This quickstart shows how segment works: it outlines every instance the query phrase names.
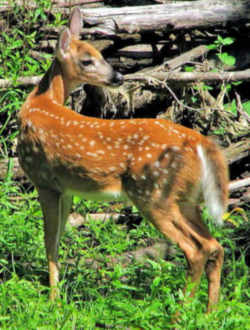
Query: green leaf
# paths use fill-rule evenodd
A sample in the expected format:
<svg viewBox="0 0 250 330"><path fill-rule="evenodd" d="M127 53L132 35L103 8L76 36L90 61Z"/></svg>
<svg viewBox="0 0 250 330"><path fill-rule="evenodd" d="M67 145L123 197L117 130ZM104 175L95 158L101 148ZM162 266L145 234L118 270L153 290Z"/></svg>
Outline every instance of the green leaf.
<svg viewBox="0 0 250 330"><path fill-rule="evenodd" d="M224 106L226 110L231 112L236 115L237 113L237 108L235 99L230 103L225 104L225 106Z"/></svg>
<svg viewBox="0 0 250 330"><path fill-rule="evenodd" d="M218 42L223 43L223 39L219 34L217 37L217 41L220 41Z"/></svg>
<svg viewBox="0 0 250 330"><path fill-rule="evenodd" d="M195 68L192 66L185 66L185 68L184 68L186 72L193 72Z"/></svg>
<svg viewBox="0 0 250 330"><path fill-rule="evenodd" d="M211 44L206 46L209 50L212 50L217 49L217 45L215 44Z"/></svg>
<svg viewBox="0 0 250 330"><path fill-rule="evenodd" d="M158 287L161 281L161 277L157 276L153 281L151 285L151 288L155 288Z"/></svg>
<svg viewBox="0 0 250 330"><path fill-rule="evenodd" d="M234 41L234 39L230 37L222 38L224 37L218 36L216 42L215 40L215 44L222 46L231 45Z"/></svg>
<svg viewBox="0 0 250 330"><path fill-rule="evenodd" d="M208 85L203 84L205 85L202 86L202 90L206 91L207 90L213 90L213 87Z"/></svg>
<svg viewBox="0 0 250 330"><path fill-rule="evenodd" d="M234 39L230 37L227 37L222 39L222 44L225 45L232 45L230 44L234 43Z"/></svg>
<svg viewBox="0 0 250 330"><path fill-rule="evenodd" d="M243 103L243 108L245 112L249 115L250 115L250 101L246 101L248 102Z"/></svg>
<svg viewBox="0 0 250 330"><path fill-rule="evenodd" d="M231 85L237 86L243 83L241 82L243 81L236 81L231 83L233 84Z"/></svg>
<svg viewBox="0 0 250 330"><path fill-rule="evenodd" d="M227 92L231 91L232 87L232 85L233 84L230 83L226 84L225 88L226 86L226 90Z"/></svg>
<svg viewBox="0 0 250 330"><path fill-rule="evenodd" d="M75 205L79 203L82 199L81 197L77 196L73 196L73 204Z"/></svg>
<svg viewBox="0 0 250 330"><path fill-rule="evenodd" d="M225 133L225 129L222 127L221 127L218 129L213 131L214 134L217 135L224 135Z"/></svg>
<svg viewBox="0 0 250 330"><path fill-rule="evenodd" d="M225 53L217 54L217 55L223 64L230 66L236 65L235 64L236 60L235 57L230 55L226 52L223 52Z"/></svg>

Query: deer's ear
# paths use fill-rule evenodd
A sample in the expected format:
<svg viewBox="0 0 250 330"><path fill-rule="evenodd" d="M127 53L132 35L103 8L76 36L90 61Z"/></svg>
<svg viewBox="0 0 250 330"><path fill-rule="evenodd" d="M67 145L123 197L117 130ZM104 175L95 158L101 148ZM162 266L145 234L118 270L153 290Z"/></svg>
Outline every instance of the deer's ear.
<svg viewBox="0 0 250 330"><path fill-rule="evenodd" d="M71 33L77 38L79 38L81 29L82 27L82 23L81 12L79 7L75 7L71 13L70 19L69 22L69 28Z"/></svg>
<svg viewBox="0 0 250 330"><path fill-rule="evenodd" d="M58 54L60 58L65 58L66 56L67 51L69 50L71 38L71 34L69 29L67 28L66 28L61 32L57 46L57 56Z"/></svg>

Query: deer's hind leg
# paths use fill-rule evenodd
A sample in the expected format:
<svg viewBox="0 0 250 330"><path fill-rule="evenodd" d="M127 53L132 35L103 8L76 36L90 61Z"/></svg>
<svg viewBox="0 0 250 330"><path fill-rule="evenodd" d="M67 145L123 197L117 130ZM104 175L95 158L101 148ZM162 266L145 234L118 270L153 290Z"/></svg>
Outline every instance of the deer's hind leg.
<svg viewBox="0 0 250 330"><path fill-rule="evenodd" d="M190 225L196 229L196 231L201 238L203 243L202 248L206 256L206 261L205 268L206 274L208 281L208 306L207 311L210 312L213 306L218 302L219 298L220 284L221 278L221 274L223 263L224 255L224 251L222 247L216 239L212 237L203 221L202 222L201 213L199 207L192 205L191 208L189 204L182 207L182 212L187 220L188 220Z"/></svg>
<svg viewBox="0 0 250 330"><path fill-rule="evenodd" d="M199 285L201 276L204 271L204 268L207 261L207 255L204 249L203 244L203 238L198 234L196 230L189 226L187 219L183 216L179 209L177 205L173 205L172 207L165 211L166 210L158 208L150 210L151 215L150 220L165 236L167 238L178 245L183 252L186 258L188 266L187 277L187 285L191 282L193 283L193 287L191 292L191 296L193 296L198 285Z"/></svg>
<svg viewBox="0 0 250 330"><path fill-rule="evenodd" d="M186 258L188 266L187 277L187 281L184 293L190 281L194 285L191 289L190 297L194 296L196 290L200 282L201 277L205 269L208 278L209 288L208 311L211 311L212 306L218 302L220 283L220 277L223 260L223 250L219 243L211 236L208 229L202 220L199 208L195 204L189 203L179 205L175 202L168 204L172 206L161 208L157 207L150 210L150 219L159 230L168 238L178 245L183 252Z"/></svg>

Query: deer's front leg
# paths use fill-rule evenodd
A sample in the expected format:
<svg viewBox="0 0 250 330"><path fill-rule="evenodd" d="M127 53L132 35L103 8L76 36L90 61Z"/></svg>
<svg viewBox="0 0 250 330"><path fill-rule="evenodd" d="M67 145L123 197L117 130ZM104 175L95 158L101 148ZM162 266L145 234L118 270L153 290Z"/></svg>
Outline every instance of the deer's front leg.
<svg viewBox="0 0 250 330"><path fill-rule="evenodd" d="M59 243L61 234L63 230L62 226L64 226L65 221L63 221L63 197L60 193L53 191L49 189L38 189L39 195L39 200L42 208L44 220L45 244L48 262L49 276L49 281L51 290L50 295L50 300L55 300L59 295L58 287L59 277L58 252Z"/></svg>

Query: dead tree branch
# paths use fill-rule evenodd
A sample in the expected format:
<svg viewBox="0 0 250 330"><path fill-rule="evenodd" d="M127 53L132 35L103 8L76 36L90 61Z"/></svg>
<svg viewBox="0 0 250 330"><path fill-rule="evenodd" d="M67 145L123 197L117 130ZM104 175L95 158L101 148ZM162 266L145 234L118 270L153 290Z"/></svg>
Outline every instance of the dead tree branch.
<svg viewBox="0 0 250 330"><path fill-rule="evenodd" d="M0 79L0 88L6 88L10 87L14 85L18 85L18 84L23 86L34 85L38 84L40 81L42 77L40 76L32 76L30 77L19 77L16 81L5 79Z"/></svg>
<svg viewBox="0 0 250 330"><path fill-rule="evenodd" d="M172 72L157 72L153 71L149 73L145 74L140 73L128 74L125 76L125 80L130 80L143 81L151 85L153 80L159 81L178 82L184 82L186 83L199 81L210 82L214 82L218 81L223 82L250 80L250 69L246 69L248 70L229 72Z"/></svg>
<svg viewBox="0 0 250 330"><path fill-rule="evenodd" d="M142 81L152 86L152 81L155 80L161 82L165 81L172 82L178 82L187 83L199 81L210 82L214 82L218 81L222 82L241 81L246 81L250 80L250 69L246 69L248 70L229 72L167 72L158 72L154 71L145 73L140 73L128 74L124 76L125 80L130 81ZM13 84L13 81L6 79L0 79L0 88L7 88L17 84L24 86L30 85L34 85L38 84L41 78L40 76L33 76L31 77L19 77Z"/></svg>
<svg viewBox="0 0 250 330"><path fill-rule="evenodd" d="M245 187L248 186L250 186L250 177L248 178L243 179L232 181L231 181L229 185L229 189L231 192Z"/></svg>

